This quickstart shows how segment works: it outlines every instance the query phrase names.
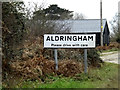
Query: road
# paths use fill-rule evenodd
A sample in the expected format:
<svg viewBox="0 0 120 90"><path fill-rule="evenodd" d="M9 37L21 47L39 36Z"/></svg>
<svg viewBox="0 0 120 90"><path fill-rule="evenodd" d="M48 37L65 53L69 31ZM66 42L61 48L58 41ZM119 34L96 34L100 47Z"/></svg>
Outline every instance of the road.
<svg viewBox="0 0 120 90"><path fill-rule="evenodd" d="M118 63L118 56L119 54L119 59L120 59L120 55L119 53L118 55L118 51L112 51L114 52L110 52L102 53L101 55L101 59L106 62L114 63L118 64L119 63L120 65L120 61Z"/></svg>

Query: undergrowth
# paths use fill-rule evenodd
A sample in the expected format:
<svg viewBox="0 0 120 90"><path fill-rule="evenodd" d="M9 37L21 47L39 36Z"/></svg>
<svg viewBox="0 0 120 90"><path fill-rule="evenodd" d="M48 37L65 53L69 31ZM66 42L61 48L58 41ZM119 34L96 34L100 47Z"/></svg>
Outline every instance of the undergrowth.
<svg viewBox="0 0 120 90"><path fill-rule="evenodd" d="M118 86L118 65L116 64L108 63L104 63L104 65L100 68L94 68L90 67L88 73L89 74L80 73L82 74L77 74L76 76L72 77L65 77L61 75L59 76L50 76L48 75L46 79L45 78L44 82L41 82L37 80L33 81L29 80L22 82L15 86L13 87L20 88L117 88Z"/></svg>

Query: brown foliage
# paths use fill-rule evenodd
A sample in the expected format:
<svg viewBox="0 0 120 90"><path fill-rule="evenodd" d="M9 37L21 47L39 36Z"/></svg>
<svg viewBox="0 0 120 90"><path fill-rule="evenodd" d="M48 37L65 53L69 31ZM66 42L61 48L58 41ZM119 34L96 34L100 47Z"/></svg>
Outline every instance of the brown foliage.
<svg viewBox="0 0 120 90"><path fill-rule="evenodd" d="M57 72L55 69L55 64L53 60L48 60L43 58L45 57L41 56L39 58L35 58L24 61L16 61L12 62L11 66L10 66L12 71L15 75L19 75L24 77L26 79L35 79L40 80L40 77L48 75L57 75L70 76L74 76L74 75L82 72L83 70L81 69L83 69L82 65L77 62L70 60L64 60L59 62L58 66L59 68Z"/></svg>
<svg viewBox="0 0 120 90"><path fill-rule="evenodd" d="M109 46L105 46L101 47L103 46L98 46L97 49L100 50L108 50L114 48L120 48L120 44L116 42L111 42Z"/></svg>
<svg viewBox="0 0 120 90"><path fill-rule="evenodd" d="M67 77L71 76L75 76L74 75L82 72L83 71L83 56L84 50L82 49L58 49L58 60L61 60L58 63L58 71L55 70L55 62L53 61L54 57L53 53L53 49L44 49L43 46L43 36L37 38L33 38L24 42L24 46L19 47L18 50L22 48L22 54L20 53L19 55L19 53L15 55L14 61L10 61L9 67L6 63L7 60L4 60L3 63L3 71L5 72L9 69L10 72L8 72L8 74L10 73L14 75L16 76L20 76L24 78L25 79L35 79L40 80L44 77L48 75L62 75ZM95 52L93 49L90 53L88 49L88 65L99 66L99 61L101 61L97 58L98 54L97 56ZM5 75L2 76L5 77Z"/></svg>

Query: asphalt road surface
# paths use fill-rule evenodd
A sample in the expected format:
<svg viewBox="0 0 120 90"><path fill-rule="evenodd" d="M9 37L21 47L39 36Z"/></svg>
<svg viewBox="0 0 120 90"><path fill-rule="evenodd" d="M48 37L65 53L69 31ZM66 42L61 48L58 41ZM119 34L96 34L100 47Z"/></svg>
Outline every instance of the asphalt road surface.
<svg viewBox="0 0 120 90"><path fill-rule="evenodd" d="M120 52L116 51L112 51L114 52L110 52L102 53L101 55L101 59L106 62L114 63L118 64L119 63L120 65L120 60L119 62L120 58ZM119 59L119 60L118 61L118 59Z"/></svg>

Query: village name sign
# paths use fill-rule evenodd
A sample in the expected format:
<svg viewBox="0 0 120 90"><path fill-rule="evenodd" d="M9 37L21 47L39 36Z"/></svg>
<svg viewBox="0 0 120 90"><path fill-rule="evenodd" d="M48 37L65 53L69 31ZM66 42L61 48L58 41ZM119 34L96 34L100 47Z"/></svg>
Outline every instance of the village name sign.
<svg viewBox="0 0 120 90"><path fill-rule="evenodd" d="M58 69L58 65L57 52L57 48L84 48L84 72L87 73L87 48L95 48L96 41L95 38L96 40L96 35L94 34L44 34L44 48L54 48L54 53L55 63L55 67L57 71Z"/></svg>
<svg viewBox="0 0 120 90"><path fill-rule="evenodd" d="M96 44L95 39L96 39L95 36L96 38L95 34L45 34L44 37L44 48L95 48L95 42Z"/></svg>

